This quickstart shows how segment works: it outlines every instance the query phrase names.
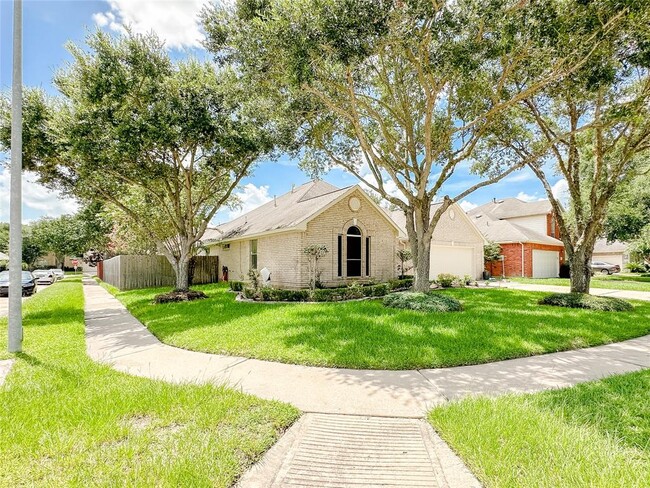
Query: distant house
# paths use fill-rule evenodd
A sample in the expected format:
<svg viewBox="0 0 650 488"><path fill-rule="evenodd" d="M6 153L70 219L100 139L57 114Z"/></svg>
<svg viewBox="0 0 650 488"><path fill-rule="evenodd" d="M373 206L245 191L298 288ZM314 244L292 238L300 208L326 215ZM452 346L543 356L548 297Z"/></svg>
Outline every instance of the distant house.
<svg viewBox="0 0 650 488"><path fill-rule="evenodd" d="M207 231L202 242L208 247L210 255L219 256L220 264L227 267L229 280L247 280L250 269L269 269L271 286L291 288L307 287L310 279L308 258L302 250L313 244L325 245L329 252L318 262L321 273L320 281L326 286L336 286L352 281L384 281L398 276L396 251L406 245L403 229L385 210L380 207L357 185L341 189L322 181L315 181L296 187L291 191L229 222ZM463 264L451 269L475 277L481 272L482 238L459 208L456 206L447 213L435 235L436 243L436 265L432 265L432 274L446 267L438 267L439 263L458 262ZM469 253L465 250L470 242L475 247ZM443 235L446 231L451 237L447 240Z"/></svg>
<svg viewBox="0 0 650 488"><path fill-rule="evenodd" d="M619 241L615 241L608 243L606 239L599 239L595 245L592 257L592 261L599 261L617 265L623 270L625 265L629 262L629 254L627 250L628 244Z"/></svg>
<svg viewBox="0 0 650 488"><path fill-rule="evenodd" d="M546 278L559 276L559 269L564 260L564 246L559 237L559 228L551 205L548 200L525 202L516 198L508 198L493 201L469 211L468 215L487 240L499 243L502 249L503 261L492 265L491 273L496 276Z"/></svg>
<svg viewBox="0 0 650 488"><path fill-rule="evenodd" d="M430 278L435 279L440 273L447 273L462 277L469 276L473 279L481 278L483 270L483 250L485 239L480 231L462 209L457 204L453 204L441 217L434 231L431 246L430 271ZM395 211L391 213L391 217L400 227L400 240L403 247L408 247L408 239L406 233L405 217L402 211ZM439 205L432 205L431 214L435 212Z"/></svg>

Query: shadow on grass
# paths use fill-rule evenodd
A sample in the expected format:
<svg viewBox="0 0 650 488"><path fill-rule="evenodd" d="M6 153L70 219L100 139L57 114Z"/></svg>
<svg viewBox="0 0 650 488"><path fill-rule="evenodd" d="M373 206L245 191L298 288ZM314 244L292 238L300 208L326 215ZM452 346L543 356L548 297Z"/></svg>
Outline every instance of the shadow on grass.
<svg viewBox="0 0 650 488"><path fill-rule="evenodd" d="M456 289L439 292L452 294L463 303L464 311L449 313L426 313L384 308L379 300L337 303L299 304L267 304L238 302L223 286L197 286L209 295L209 299L191 303L151 305L150 299L159 290L141 290L119 294L131 311L162 341L184 348L305 364L341 367L383 369L405 369L438 367L480 363L602 344L639 336L650 332L650 304L636 304L633 312L616 314L570 309L558 310L537 305L541 293L510 290L482 290Z"/></svg>

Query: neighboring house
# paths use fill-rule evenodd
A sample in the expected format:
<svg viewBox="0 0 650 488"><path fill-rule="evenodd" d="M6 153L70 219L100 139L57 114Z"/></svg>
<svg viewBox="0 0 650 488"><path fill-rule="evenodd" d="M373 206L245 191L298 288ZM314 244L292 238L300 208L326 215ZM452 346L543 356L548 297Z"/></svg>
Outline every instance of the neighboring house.
<svg viewBox="0 0 650 488"><path fill-rule="evenodd" d="M228 267L229 280L248 280L249 270L267 268L271 273L270 284L277 287L296 288L308 286L310 280L308 256L302 251L309 245L325 245L329 252L319 261L320 281L326 286L335 286L350 280L373 280L382 281L394 278L397 272L398 227L380 207L358 186L340 189L323 181L313 181L295 188L291 191L227 223L206 231L202 244L209 246L209 255L219 255L221 265Z"/></svg>
<svg viewBox="0 0 650 488"><path fill-rule="evenodd" d="M325 245L329 252L319 261L320 281L326 286L335 286L356 280L384 281L398 276L396 251L405 246L405 234L398 224L357 185L341 189L322 181L313 181L295 188L291 191L229 222L207 231L202 243L209 248L209 254L219 256L220 264L227 267L229 280L248 280L249 270L267 268L271 273L270 284L277 287L296 288L308 286L310 278L308 257L303 251L309 244ZM454 206L444 216L434 234L436 265L432 264L432 278L445 271L463 276L467 274L477 279L482 271L482 237L459 207ZM449 269L447 263L458 263Z"/></svg>
<svg viewBox="0 0 650 488"><path fill-rule="evenodd" d="M564 260L564 246L559 237L559 229L550 202L546 200L531 202L525 202L516 198L509 198L501 200L495 200L472 210L467 213L487 240L499 243L502 249L503 260L486 267L494 276L546 278L559 276L559 269Z"/></svg>
<svg viewBox="0 0 650 488"><path fill-rule="evenodd" d="M473 279L480 279L484 268L483 257L483 247L485 243L485 239L480 231L466 214L457 204L453 204L441 217L434 231L431 246L430 269L430 278L435 279L440 273L449 273L461 277L469 276ZM403 212L398 210L391 213L391 217L400 227L400 241L403 247L408 247L408 239L406 233L405 216ZM436 210L437 204L432 206L431 211L432 216ZM412 268L408 274L412 274Z"/></svg>
<svg viewBox="0 0 650 488"><path fill-rule="evenodd" d="M595 245L592 257L592 261L600 261L616 265L618 265L622 271L625 265L629 262L629 254L627 250L627 244L617 241L608 243L606 239L599 239Z"/></svg>

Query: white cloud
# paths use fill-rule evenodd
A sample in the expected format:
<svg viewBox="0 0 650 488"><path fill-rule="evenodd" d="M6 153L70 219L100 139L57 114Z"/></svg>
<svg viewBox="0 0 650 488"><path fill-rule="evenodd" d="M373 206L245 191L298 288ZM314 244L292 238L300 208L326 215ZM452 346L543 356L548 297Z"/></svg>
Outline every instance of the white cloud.
<svg viewBox="0 0 650 488"><path fill-rule="evenodd" d="M63 214L70 214L75 213L78 209L78 203L73 199L64 197L58 192L50 190L35 182L36 178L35 174L28 172L24 172L22 179L22 188L23 212L31 210L30 214L35 214L39 217L44 216L57 217ZM0 173L0 221L9 221L10 182L10 173L8 169ZM24 219L25 224L33 219L32 218L28 218Z"/></svg>
<svg viewBox="0 0 650 488"><path fill-rule="evenodd" d="M247 183L240 191L233 193L239 202L238 206L227 213L230 220L231 220L252 210L272 200L272 198L269 194L269 185L263 185L258 187L252 183Z"/></svg>
<svg viewBox="0 0 650 488"><path fill-rule="evenodd" d="M208 0L108 0L110 10L95 13L92 18L99 27L107 27L115 32L123 33L126 26L130 27L134 33L143 34L154 32L165 42L168 48L201 47L201 42L205 37L201 30L198 16L202 8Z"/></svg>
<svg viewBox="0 0 650 488"><path fill-rule="evenodd" d="M468 212L473 209L478 207L478 205L471 202L467 200L462 200L459 204L460 207L466 212Z"/></svg>
<svg viewBox="0 0 650 488"><path fill-rule="evenodd" d="M563 178L559 180L551 187L553 196L557 199L565 206L568 202L569 197L568 186L567 180Z"/></svg>
<svg viewBox="0 0 650 488"><path fill-rule="evenodd" d="M526 193L522 191L517 194L516 198L523 201L527 202L531 202L540 199L535 195L531 195Z"/></svg>

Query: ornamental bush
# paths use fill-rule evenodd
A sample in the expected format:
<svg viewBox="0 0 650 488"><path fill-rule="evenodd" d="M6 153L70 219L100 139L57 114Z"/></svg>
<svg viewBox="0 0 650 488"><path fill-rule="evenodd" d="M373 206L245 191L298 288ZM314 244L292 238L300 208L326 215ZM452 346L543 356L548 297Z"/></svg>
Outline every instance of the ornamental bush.
<svg viewBox="0 0 650 488"><path fill-rule="evenodd" d="M229 284L230 290L237 292L243 291L244 287L244 283L241 281L230 281Z"/></svg>
<svg viewBox="0 0 650 488"><path fill-rule="evenodd" d="M401 292L399 293L392 293L384 297L383 304L387 307L427 312L445 312L462 311L462 304L456 299L444 293L434 292L425 293L419 292Z"/></svg>
<svg viewBox="0 0 650 488"><path fill-rule="evenodd" d="M631 311L633 308L629 302L618 298L610 297L602 297L579 293L556 293L547 296L540 300L538 304L572 308L576 308L600 311Z"/></svg>

